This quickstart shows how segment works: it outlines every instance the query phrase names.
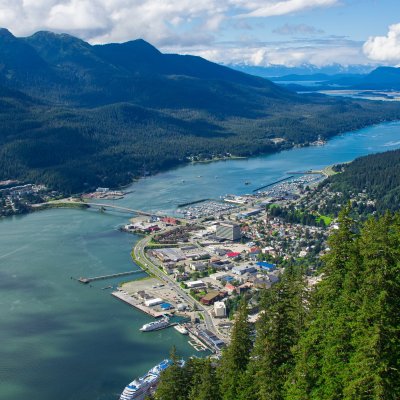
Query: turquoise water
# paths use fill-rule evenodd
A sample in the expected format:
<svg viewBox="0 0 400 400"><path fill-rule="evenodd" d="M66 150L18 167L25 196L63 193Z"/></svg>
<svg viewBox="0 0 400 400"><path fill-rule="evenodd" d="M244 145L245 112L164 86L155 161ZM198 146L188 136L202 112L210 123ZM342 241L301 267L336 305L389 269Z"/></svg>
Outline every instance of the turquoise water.
<svg viewBox="0 0 400 400"><path fill-rule="evenodd" d="M66 210L52 210L0 221L0 355L0 398L7 400L28 399L32 400L59 399L116 399L126 384L135 377L145 372L168 355L169 349L175 344L180 353L187 357L195 352L184 337L173 329L144 334L138 331L139 327L152 319L111 297L109 292L100 288L110 285L110 281L99 281L89 286L80 284L70 278L126 271L131 268L130 249L136 237L116 231L117 225L125 222L125 217L100 214L92 211Z"/></svg>
<svg viewBox="0 0 400 400"><path fill-rule="evenodd" d="M127 215L100 213L89 210L54 209L24 216L0 220L0 398L10 400L30 399L89 400L116 399L123 388L131 379L145 372L167 355L172 345L176 345L181 354L186 357L196 352L187 344L187 339L172 329L145 334L138 332L139 327L150 320L147 316L112 298L109 291L101 288L118 282L100 281L89 286L79 284L70 277L91 276L125 271L131 268L130 249L138 237L120 232L116 229L127 221ZM285 177L289 171L321 168L337 162L349 161L361 155L400 147L400 123L389 123L337 137L324 146L298 149L250 159L191 165L145 179L131 186L132 193L115 204L149 210L175 210L177 204L203 198L216 198L227 193L247 193L257 187ZM250 181L251 185L245 186L244 181Z"/></svg>

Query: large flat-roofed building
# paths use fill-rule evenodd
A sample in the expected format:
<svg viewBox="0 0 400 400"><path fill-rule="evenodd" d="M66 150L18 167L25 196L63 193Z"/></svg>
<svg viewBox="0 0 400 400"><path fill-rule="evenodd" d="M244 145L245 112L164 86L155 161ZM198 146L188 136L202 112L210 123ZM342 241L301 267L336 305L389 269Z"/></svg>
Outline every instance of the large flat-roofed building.
<svg viewBox="0 0 400 400"><path fill-rule="evenodd" d="M256 268L253 266L236 266L232 268L232 273L233 273L237 275L243 275L246 273L252 273L256 272Z"/></svg>
<svg viewBox="0 0 400 400"><path fill-rule="evenodd" d="M234 223L222 222L216 227L216 237L222 239L227 239L233 241L238 240L241 238L241 234L240 225Z"/></svg>

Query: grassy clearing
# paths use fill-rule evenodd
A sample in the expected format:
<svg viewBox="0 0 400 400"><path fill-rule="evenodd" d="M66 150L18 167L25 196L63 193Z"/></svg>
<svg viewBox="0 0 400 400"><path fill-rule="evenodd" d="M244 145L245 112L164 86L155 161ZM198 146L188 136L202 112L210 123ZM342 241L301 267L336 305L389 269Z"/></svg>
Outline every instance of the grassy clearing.
<svg viewBox="0 0 400 400"><path fill-rule="evenodd" d="M332 218L328 216L322 215L318 215L320 216L316 218L317 222L320 222L322 220L325 224L327 226L331 224L332 220Z"/></svg>

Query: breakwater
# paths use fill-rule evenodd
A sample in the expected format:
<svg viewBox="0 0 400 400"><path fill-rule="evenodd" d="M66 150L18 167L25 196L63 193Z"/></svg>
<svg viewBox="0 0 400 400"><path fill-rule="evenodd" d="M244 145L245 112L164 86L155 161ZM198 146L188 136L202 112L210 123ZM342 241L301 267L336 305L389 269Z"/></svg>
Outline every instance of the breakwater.
<svg viewBox="0 0 400 400"><path fill-rule="evenodd" d="M257 188L253 190L253 193L257 192L268 187L272 186L281 182L283 182L291 179L295 176L294 175L290 175L290 176L273 182L263 186Z"/></svg>
<svg viewBox="0 0 400 400"><path fill-rule="evenodd" d="M181 208L196 204L208 201L211 199L207 198L204 198L206 199L202 199L189 202L183 203L177 205L178 208Z"/></svg>

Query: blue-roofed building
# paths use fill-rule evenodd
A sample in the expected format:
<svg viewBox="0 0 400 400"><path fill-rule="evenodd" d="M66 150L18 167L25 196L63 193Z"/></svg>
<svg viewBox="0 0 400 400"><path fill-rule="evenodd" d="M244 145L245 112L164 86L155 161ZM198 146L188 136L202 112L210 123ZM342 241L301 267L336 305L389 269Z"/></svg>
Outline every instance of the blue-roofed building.
<svg viewBox="0 0 400 400"><path fill-rule="evenodd" d="M160 303L160 308L165 311L165 310L169 310L173 308L175 308L169 303L165 302L161 304Z"/></svg>
<svg viewBox="0 0 400 400"><path fill-rule="evenodd" d="M269 271L276 269L276 264L274 264L266 262L257 262L257 267L258 265L261 269Z"/></svg>

